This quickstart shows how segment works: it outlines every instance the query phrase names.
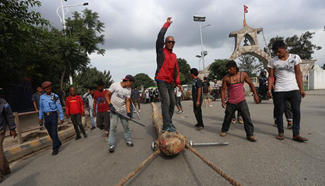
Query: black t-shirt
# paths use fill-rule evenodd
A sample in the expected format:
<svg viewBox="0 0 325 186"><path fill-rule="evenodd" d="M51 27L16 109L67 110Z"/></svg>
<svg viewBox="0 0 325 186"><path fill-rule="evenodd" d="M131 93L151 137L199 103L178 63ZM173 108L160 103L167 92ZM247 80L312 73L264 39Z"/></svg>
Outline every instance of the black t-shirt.
<svg viewBox="0 0 325 186"><path fill-rule="evenodd" d="M197 96L198 88L202 88L203 86L202 80L198 78L196 79L194 79L192 86L192 97L193 101L197 101ZM202 95L201 93L201 98L200 98L202 101Z"/></svg>
<svg viewBox="0 0 325 186"><path fill-rule="evenodd" d="M208 81L206 81L202 83L203 85L203 93L208 93L210 84Z"/></svg>

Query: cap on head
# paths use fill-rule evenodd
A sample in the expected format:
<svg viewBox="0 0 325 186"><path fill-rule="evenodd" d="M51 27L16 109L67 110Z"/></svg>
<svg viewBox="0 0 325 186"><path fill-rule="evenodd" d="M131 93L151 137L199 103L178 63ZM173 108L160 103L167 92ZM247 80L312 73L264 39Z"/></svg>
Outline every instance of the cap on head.
<svg viewBox="0 0 325 186"><path fill-rule="evenodd" d="M135 78L131 75L126 75L124 79L122 80L125 81L130 81L135 82Z"/></svg>
<svg viewBox="0 0 325 186"><path fill-rule="evenodd" d="M42 83L41 86L43 89L50 87L52 84L52 82L48 81L46 81Z"/></svg>

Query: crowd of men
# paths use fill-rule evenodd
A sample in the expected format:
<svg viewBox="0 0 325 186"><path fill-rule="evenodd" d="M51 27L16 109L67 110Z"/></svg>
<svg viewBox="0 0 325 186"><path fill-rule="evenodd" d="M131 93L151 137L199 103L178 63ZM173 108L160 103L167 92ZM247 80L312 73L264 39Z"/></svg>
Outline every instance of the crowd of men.
<svg viewBox="0 0 325 186"><path fill-rule="evenodd" d="M86 131L82 123L81 117L85 115L85 104L90 116L91 130L97 128L103 130L105 135L108 139L108 148L111 153L115 151L116 145L115 137L118 121L120 120L124 130L125 144L130 147L134 146L128 121L133 117L133 110L140 112L140 103L143 97L148 102L157 100L161 101L161 108L163 123L162 132L176 132L176 125L172 121L175 105L179 114L184 112L181 101L185 97L180 83L179 68L176 55L173 51L175 40L172 35L165 38L165 34L172 23L170 16L161 29L156 42L157 68L155 78L158 88L154 90L141 92L137 89L130 90L135 80L132 75L128 75L120 82L113 83L108 89L104 89L104 82L98 82L96 90L89 89L87 93L81 96L77 94L74 87L70 87L68 96L65 100L65 112L64 114L59 96L52 91L52 83L48 81L43 82L32 98L35 109L39 114L40 130L45 127L52 141L52 155L58 155L62 144L58 136L58 122L63 123L65 118L71 118L76 134L76 140L87 137ZM283 40L276 40L273 45L272 49L277 55L268 63L269 75L267 79L266 73L262 73L260 78L267 82L267 88L263 84L269 98L273 98L274 106L274 111L273 115L278 131L276 139L284 141L283 113L286 112L288 123L288 128L292 129L293 135L292 139L299 142L304 142L308 140L300 135L300 106L301 100L305 95L303 88L300 66L301 60L298 55L288 53L286 45ZM252 121L244 92L244 82L249 85L256 103L260 103L260 98L248 74L239 70L235 61L229 61L226 66L228 74L223 77L221 89L221 107L225 109L225 114L221 129L220 136L225 137L229 131L230 125L237 111L245 130L247 140L256 143L257 139L254 133L254 125ZM212 107L209 86L209 82L205 77L203 81L198 77L199 71L195 68L191 68L190 73L193 80L192 87L192 94L193 110L196 120L194 127L199 130L205 129L202 115L202 104ZM14 120L10 106L4 99L0 97L0 182L5 175L10 174L9 164L3 153L3 143L6 129L9 128L11 136L16 137ZM217 85L215 81L213 91L217 91Z"/></svg>

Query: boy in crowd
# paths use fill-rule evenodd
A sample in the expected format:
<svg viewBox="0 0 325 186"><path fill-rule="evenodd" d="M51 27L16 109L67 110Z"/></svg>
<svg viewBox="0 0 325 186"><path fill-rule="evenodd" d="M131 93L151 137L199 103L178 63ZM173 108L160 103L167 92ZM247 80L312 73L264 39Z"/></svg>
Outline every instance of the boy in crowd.
<svg viewBox="0 0 325 186"><path fill-rule="evenodd" d="M108 91L106 90L104 90L104 83L103 81L99 81L97 84L97 89L94 93L94 98L93 109L93 113L92 111L94 118L96 115L96 122L97 128L102 129L100 130L105 130L105 137L107 138L109 134L110 124L110 114L109 110L110 110L108 103L105 100L105 95L106 95Z"/></svg>
<svg viewBox="0 0 325 186"><path fill-rule="evenodd" d="M176 105L176 106L178 110L178 111L176 112L180 114L183 113L183 108L181 103L182 99L182 98L184 95L183 90L178 87L175 88Z"/></svg>
<svg viewBox="0 0 325 186"><path fill-rule="evenodd" d="M207 78L208 77L204 77L204 80L202 84L203 88L203 102L206 108L208 104L210 108L211 107L212 107L210 96L209 94L210 90L210 84Z"/></svg>
<svg viewBox="0 0 325 186"><path fill-rule="evenodd" d="M202 111L201 107L202 103L202 89L203 85L202 80L198 78L198 71L196 68L192 68L190 71L192 79L193 79L192 92L193 105L193 109L197 122L197 123L194 127L199 130L204 128L204 126L202 116Z"/></svg>
<svg viewBox="0 0 325 186"><path fill-rule="evenodd" d="M132 102L135 108L134 107L135 111L137 106L138 106L138 112L141 112L140 107L140 94L138 88L135 88L131 90L131 94Z"/></svg>
<svg viewBox="0 0 325 186"><path fill-rule="evenodd" d="M228 74L223 78L222 87L221 97L222 107L226 108L225 115L220 136L225 137L230 127L231 120L234 113L237 109L239 111L242 117L244 122L244 126L246 133L246 137L248 141L255 142L257 137L254 137L254 127L250 115L248 106L245 99L244 88L244 82L248 83L251 89L254 94L254 99L256 103L259 103L259 98L255 89L254 85L248 75L244 72L240 72L235 61L229 61L227 64ZM228 93L228 99L226 103L225 96L226 88Z"/></svg>
<svg viewBox="0 0 325 186"><path fill-rule="evenodd" d="M300 110L301 98L305 96L305 93L303 89L302 76L301 72L300 67L301 60L299 56L295 54L291 54L287 52L287 46L283 40L276 40L272 46L272 50L276 53L276 57L269 61L268 66L269 70L268 87L268 95L272 98L272 85L274 84L275 88L273 97L276 117L276 122L278 130L278 134L276 138L279 140L284 140L283 117L283 113L285 109L286 101L290 102L293 114L293 124L292 128L293 134L293 140L299 142L304 142L309 140L301 136L300 135L300 116L301 118ZM275 78L275 84L273 79L273 78Z"/></svg>
<svg viewBox="0 0 325 186"><path fill-rule="evenodd" d="M93 115L94 97L93 99L94 94L94 90L91 88L89 88L87 93L84 94L83 97L88 103L89 117L90 115L91 127L92 125L91 130L92 130L96 128L95 125L94 117Z"/></svg>
<svg viewBox="0 0 325 186"><path fill-rule="evenodd" d="M81 121L81 116L84 116L84 105L82 99L79 95L77 95L74 87L70 87L69 91L70 95L66 98L66 116L69 117L71 116L71 120L73 124L76 135L76 140L81 139L80 132L81 131L85 138L87 137L86 133Z"/></svg>
<svg viewBox="0 0 325 186"><path fill-rule="evenodd" d="M111 124L109 132L109 152L113 153L115 150L115 138L118 121L118 119L120 120L124 129L124 136L126 141L126 145L131 147L134 145L131 139L131 132L129 127L128 118L124 117L126 116L131 118L132 116L130 108L131 102L131 87L135 80L133 76L131 75L127 75L123 80L122 82L117 82L112 84L105 95L106 101L109 105L111 110Z"/></svg>

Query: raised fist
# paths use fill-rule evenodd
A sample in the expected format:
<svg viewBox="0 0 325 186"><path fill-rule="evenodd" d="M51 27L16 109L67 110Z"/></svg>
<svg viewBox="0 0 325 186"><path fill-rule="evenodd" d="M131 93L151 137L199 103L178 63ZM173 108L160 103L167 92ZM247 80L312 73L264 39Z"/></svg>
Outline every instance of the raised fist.
<svg viewBox="0 0 325 186"><path fill-rule="evenodd" d="M173 22L171 17L168 17L167 20L168 23L172 23Z"/></svg>

